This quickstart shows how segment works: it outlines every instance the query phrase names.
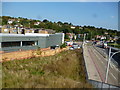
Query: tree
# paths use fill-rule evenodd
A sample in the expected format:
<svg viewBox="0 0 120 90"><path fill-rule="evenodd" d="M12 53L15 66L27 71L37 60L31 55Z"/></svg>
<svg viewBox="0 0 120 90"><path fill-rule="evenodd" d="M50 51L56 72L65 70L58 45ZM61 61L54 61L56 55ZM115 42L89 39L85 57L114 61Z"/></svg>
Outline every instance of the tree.
<svg viewBox="0 0 120 90"><path fill-rule="evenodd" d="M68 34L65 34L65 39L70 39Z"/></svg>
<svg viewBox="0 0 120 90"><path fill-rule="evenodd" d="M39 26L41 27L39 28L45 28L45 25L42 21Z"/></svg>
<svg viewBox="0 0 120 90"><path fill-rule="evenodd" d="M13 26L17 24L16 20L15 22L14 20L11 25L13 25Z"/></svg>
<svg viewBox="0 0 120 90"><path fill-rule="evenodd" d="M103 27L97 28L93 26L85 26L81 27L83 26L77 26L79 25L76 26L71 23L65 22L64 23L60 21L56 22L58 23L49 21L46 19L45 19L42 21L41 22L39 25L34 25L34 23L39 22L41 21L39 20L30 19L19 17L18 18L7 16L2 16L1 18L0 16L0 20L2 20L2 22L0 24L5 25L9 24L7 23L9 22L7 21L12 19L14 22L13 21L12 25L16 25L17 24L22 25L27 28L41 28L48 29L52 29L56 32L62 32L66 34L66 33L70 33L79 34L89 33L88 35L88 39L90 39L90 37L93 38L97 35L101 35L108 36L104 33L107 32L108 34L108 35L113 37L116 36L120 36L120 31L108 29L102 28ZM75 29L71 29L71 26L75 26ZM20 22L18 23L17 21L19 20ZM82 29L79 28L82 27ZM91 33L92 31L92 35Z"/></svg>
<svg viewBox="0 0 120 90"><path fill-rule="evenodd" d="M8 24L8 20L12 18L9 16L2 16L2 25L7 25Z"/></svg>
<svg viewBox="0 0 120 90"><path fill-rule="evenodd" d="M117 41L118 44L120 44L120 37Z"/></svg>
<svg viewBox="0 0 120 90"><path fill-rule="evenodd" d="M46 19L44 19L43 22L45 23L50 22Z"/></svg>
<svg viewBox="0 0 120 90"><path fill-rule="evenodd" d="M61 25L62 25L64 24L60 21L56 22Z"/></svg>

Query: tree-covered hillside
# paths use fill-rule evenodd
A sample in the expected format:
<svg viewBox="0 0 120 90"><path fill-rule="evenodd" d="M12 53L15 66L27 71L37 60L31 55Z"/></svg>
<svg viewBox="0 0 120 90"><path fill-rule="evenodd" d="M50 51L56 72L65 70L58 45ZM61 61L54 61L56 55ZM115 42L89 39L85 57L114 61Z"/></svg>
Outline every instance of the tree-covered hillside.
<svg viewBox="0 0 120 90"><path fill-rule="evenodd" d="M81 34L88 33L87 36L88 39L94 38L96 35L101 35L108 36L109 34L109 37L120 36L120 31L115 30L107 29L100 27L102 28L97 28L93 26L78 26L78 25L76 26L71 23L58 21L59 22L53 22L46 19L42 21L38 20L29 19L20 17L17 18L8 16L4 16L0 17L1 19L2 17L2 25L8 25L8 20L12 20L14 22L10 25L14 26L15 25L23 25L24 28L37 28L52 29L56 31L54 32L62 32L66 34L67 33ZM38 22L40 23L36 25L35 23L36 23ZM72 26L76 28L71 28Z"/></svg>

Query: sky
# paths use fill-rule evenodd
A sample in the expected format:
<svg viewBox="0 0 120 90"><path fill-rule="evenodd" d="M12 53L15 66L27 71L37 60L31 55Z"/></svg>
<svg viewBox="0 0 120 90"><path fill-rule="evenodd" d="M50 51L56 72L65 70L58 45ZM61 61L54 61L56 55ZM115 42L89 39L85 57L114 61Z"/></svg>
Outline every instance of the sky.
<svg viewBox="0 0 120 90"><path fill-rule="evenodd" d="M49 21L56 22L60 21L63 22L70 22L75 25L77 25L84 26L84 25L88 26L88 25L92 26L105 28L109 29L118 30L118 2L9 2L6 1L2 2L2 15L5 16L19 17L23 17L31 19L37 19L43 21L41 20L48 19ZM86 0L82 0L84 1Z"/></svg>
<svg viewBox="0 0 120 90"><path fill-rule="evenodd" d="M120 0L0 0L3 2L119 2Z"/></svg>

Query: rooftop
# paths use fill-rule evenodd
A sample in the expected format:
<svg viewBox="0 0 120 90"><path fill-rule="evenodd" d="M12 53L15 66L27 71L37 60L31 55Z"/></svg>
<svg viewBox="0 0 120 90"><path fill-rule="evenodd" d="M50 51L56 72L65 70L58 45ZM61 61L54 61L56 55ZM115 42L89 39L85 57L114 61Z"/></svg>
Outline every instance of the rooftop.
<svg viewBox="0 0 120 90"><path fill-rule="evenodd" d="M33 37L38 36L44 36L45 37L51 35L55 35L53 34L47 34L35 33L31 33L19 34L12 34L4 33L0 33L0 37L5 36L9 36L7 37L14 36L23 36L21 37L26 36L35 36ZM59 33L54 33L57 34L61 34Z"/></svg>

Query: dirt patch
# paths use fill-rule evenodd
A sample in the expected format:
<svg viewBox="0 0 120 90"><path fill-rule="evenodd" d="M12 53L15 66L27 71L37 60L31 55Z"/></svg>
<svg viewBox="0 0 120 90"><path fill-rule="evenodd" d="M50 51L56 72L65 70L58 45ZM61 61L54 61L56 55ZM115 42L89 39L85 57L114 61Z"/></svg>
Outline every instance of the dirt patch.
<svg viewBox="0 0 120 90"><path fill-rule="evenodd" d="M52 50L48 48L33 50L21 51L6 53L4 53L0 55L1 61L0 62L8 61L13 60L17 60L26 59L34 57L41 57L54 55L60 52L68 49L68 47L66 48L60 49L60 48L53 50Z"/></svg>

